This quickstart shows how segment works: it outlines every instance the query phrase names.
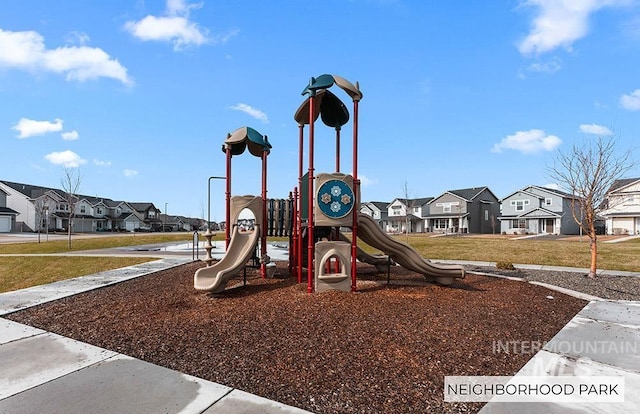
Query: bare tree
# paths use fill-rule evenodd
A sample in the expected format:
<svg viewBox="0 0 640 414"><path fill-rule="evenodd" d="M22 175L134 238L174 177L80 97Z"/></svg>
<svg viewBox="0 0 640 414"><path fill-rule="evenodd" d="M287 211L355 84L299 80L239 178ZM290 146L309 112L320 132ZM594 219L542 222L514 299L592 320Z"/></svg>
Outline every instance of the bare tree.
<svg viewBox="0 0 640 414"><path fill-rule="evenodd" d="M558 184L568 190L573 196L571 204L573 218L578 225L582 233L587 234L590 240L590 267L588 276L592 278L596 277L598 248L597 243L596 223L599 212L606 204L608 190L616 180L620 178L635 165L630 149L619 155L615 150L615 139L600 137L594 140L586 142L581 145L574 145L569 152L560 152L552 166L547 168L548 175Z"/></svg>
<svg viewBox="0 0 640 414"><path fill-rule="evenodd" d="M42 242L41 241L41 233L43 226L45 226L44 222L47 217L49 209L48 199L44 198L40 198L35 201L34 205L35 213L35 224L38 230L38 243ZM45 221L48 223L48 220Z"/></svg>
<svg viewBox="0 0 640 414"><path fill-rule="evenodd" d="M61 180L61 184L64 191L65 192L64 197L69 210L68 237L68 248L72 249L72 233L73 221L75 214L75 210L78 199L78 193L81 182L81 176L79 170L74 170L68 167L64 167L64 174Z"/></svg>
<svg viewBox="0 0 640 414"><path fill-rule="evenodd" d="M410 220L409 213L410 209L409 202L409 197L408 184L406 180L405 181L402 188L402 189L404 197L406 211L405 212L405 225L406 243L409 244L409 234Z"/></svg>

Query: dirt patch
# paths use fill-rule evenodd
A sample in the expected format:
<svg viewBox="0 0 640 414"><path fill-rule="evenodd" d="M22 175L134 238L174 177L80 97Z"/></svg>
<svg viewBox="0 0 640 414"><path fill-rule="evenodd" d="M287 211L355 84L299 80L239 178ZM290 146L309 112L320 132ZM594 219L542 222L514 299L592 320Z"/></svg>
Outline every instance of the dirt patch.
<svg viewBox="0 0 640 414"><path fill-rule="evenodd" d="M508 354L496 347L499 341L549 341L587 302L554 292L551 300L549 290L523 282L471 275L447 288L425 283L423 276L398 268L393 268L391 285L386 284L386 275L377 273L373 266L361 265L358 269L358 293L328 292L320 294L306 294L306 283L297 284L293 278L285 278L287 264L278 262L278 279L260 279L250 272L247 287L240 278L229 283L239 285L222 294L212 295L193 290L193 273L203 264L193 263L11 314L8 318L160 365L318 413L478 412L483 403L443 403L444 377L450 375L513 375L531 358L533 354Z"/></svg>

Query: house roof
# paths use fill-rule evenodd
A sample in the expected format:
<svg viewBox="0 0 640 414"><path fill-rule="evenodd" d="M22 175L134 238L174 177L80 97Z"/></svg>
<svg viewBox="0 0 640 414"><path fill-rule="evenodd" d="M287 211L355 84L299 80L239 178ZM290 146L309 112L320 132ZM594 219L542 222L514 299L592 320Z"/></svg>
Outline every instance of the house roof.
<svg viewBox="0 0 640 414"><path fill-rule="evenodd" d="M445 218L460 218L465 217L470 215L471 214L467 212L462 214L458 213L442 213L430 215L431 214L424 215L423 219L424 218L432 219Z"/></svg>
<svg viewBox="0 0 640 414"><path fill-rule="evenodd" d="M530 193L529 189L532 188L549 193L555 194L561 197L566 198L577 198L575 195L553 188L535 185L529 185L518 190L511 193L500 200L501 202L519 192L523 192ZM531 194L537 196L539 195Z"/></svg>
<svg viewBox="0 0 640 414"><path fill-rule="evenodd" d="M422 197L424 198L419 198L408 200L409 202L409 207L418 207L423 205L433 200L435 198L433 197Z"/></svg>
<svg viewBox="0 0 640 414"><path fill-rule="evenodd" d="M435 198L433 198L428 202L430 203L446 194L451 194L463 199L468 202L472 201L486 190L498 201L497 197L493 193L486 185L482 187L475 187L462 189L452 190L447 191Z"/></svg>
<svg viewBox="0 0 640 414"><path fill-rule="evenodd" d="M562 216L562 215L544 208L540 207L523 213L518 215L506 215L499 218L501 220L505 220L523 218L527 217L530 218L557 218Z"/></svg>
<svg viewBox="0 0 640 414"><path fill-rule="evenodd" d="M0 207L0 214L5 215L15 215L19 214L19 213L12 209L7 207Z"/></svg>
<svg viewBox="0 0 640 414"><path fill-rule="evenodd" d="M372 201L367 203L367 204L371 204L381 211L386 210L388 207L390 203L388 202L374 201Z"/></svg>
<svg viewBox="0 0 640 414"><path fill-rule="evenodd" d="M153 203L147 202L129 202L128 204L135 210L141 212L146 211L151 208L152 208L156 209Z"/></svg>
<svg viewBox="0 0 640 414"><path fill-rule="evenodd" d="M431 197L428 197L408 199L398 197L394 199L391 203L387 203L385 207L384 206L385 211L391 204L397 200L405 206L408 207L418 207L423 205L433 200L435 198Z"/></svg>
<svg viewBox="0 0 640 414"><path fill-rule="evenodd" d="M615 180L607 192L608 193L612 192L627 186L634 183L638 181L640 181L640 178L628 178L626 179L621 179Z"/></svg>
<svg viewBox="0 0 640 414"><path fill-rule="evenodd" d="M475 187L463 189L453 190L448 191L448 192L458 196L468 201L472 201L474 199L484 191L488 189L487 185L482 187Z"/></svg>

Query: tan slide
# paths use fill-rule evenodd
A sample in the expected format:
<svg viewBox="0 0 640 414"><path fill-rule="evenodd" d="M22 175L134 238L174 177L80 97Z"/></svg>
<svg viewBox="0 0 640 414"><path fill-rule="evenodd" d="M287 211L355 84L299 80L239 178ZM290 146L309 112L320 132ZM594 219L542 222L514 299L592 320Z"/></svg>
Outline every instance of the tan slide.
<svg viewBox="0 0 640 414"><path fill-rule="evenodd" d="M379 272L386 272L389 265L396 264L386 255L373 255L368 253L359 247L357 247L357 260L372 265L374 265ZM341 241L349 242L350 244L351 240L340 231L339 236Z"/></svg>
<svg viewBox="0 0 640 414"><path fill-rule="evenodd" d="M231 278L242 270L250 259L256 247L260 233L259 226L255 226L252 232L241 232L238 226L234 226L229 245L223 258L212 266L203 268L197 270L194 276L194 286L196 290L207 291L218 293L224 291L226 285Z"/></svg>
<svg viewBox="0 0 640 414"><path fill-rule="evenodd" d="M361 212L358 216L358 237L369 245L385 253L401 266L409 270L422 274L429 280L444 285L448 285L452 283L454 278L465 278L465 271L463 267L458 265L437 264L424 259L414 248L391 237L384 232L372 218Z"/></svg>

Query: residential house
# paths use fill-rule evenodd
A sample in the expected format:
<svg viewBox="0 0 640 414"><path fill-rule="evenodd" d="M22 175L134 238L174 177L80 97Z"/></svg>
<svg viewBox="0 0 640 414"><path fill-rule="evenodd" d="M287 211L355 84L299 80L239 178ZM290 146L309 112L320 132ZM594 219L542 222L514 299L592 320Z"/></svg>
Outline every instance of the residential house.
<svg viewBox="0 0 640 414"><path fill-rule="evenodd" d="M408 231L409 233L426 232L425 223L422 212L428 209L427 205L434 198L430 197L412 199L396 198L387 206L388 224L384 230L393 233L404 233Z"/></svg>
<svg viewBox="0 0 640 414"><path fill-rule="evenodd" d="M640 234L640 178L616 179L607 192L607 198L605 202L605 207L599 214L605 218L607 234Z"/></svg>
<svg viewBox="0 0 640 414"><path fill-rule="evenodd" d="M12 231L15 227L15 223L16 217L19 213L11 208L7 207L7 202L8 190L3 189L2 183L0 181L0 233L4 233Z"/></svg>
<svg viewBox="0 0 640 414"><path fill-rule="evenodd" d="M6 181L0 181L0 196L3 200L4 206L0 205L16 213L15 214L9 213L13 218L10 231L38 231L42 226L42 222L50 222L48 217L55 212L55 208L62 197L54 191L47 188ZM4 220L6 227L6 217Z"/></svg>
<svg viewBox="0 0 640 414"><path fill-rule="evenodd" d="M0 232L21 231L65 230L69 228L71 215L74 232L116 231L133 231L140 228L152 231L159 231L162 227L162 223L159 218L159 210L151 203L131 203L83 195L76 195L73 200L74 210L72 214L66 192L56 189L6 181L0 181Z"/></svg>
<svg viewBox="0 0 640 414"><path fill-rule="evenodd" d="M574 195L555 189L533 185L529 185L505 197L501 201L500 232L510 234L514 233L523 234L557 234L570 235L579 234L579 226L573 216L580 217L580 206Z"/></svg>
<svg viewBox="0 0 640 414"><path fill-rule="evenodd" d="M128 204L134 209L138 216L142 218L143 225L139 227L151 231L160 231L163 224L159 217L160 217L160 210L155 207L153 203L145 202L132 202Z"/></svg>
<svg viewBox="0 0 640 414"><path fill-rule="evenodd" d="M500 204L498 199L487 186L447 191L431 200L428 204L428 208L424 215L427 231L447 234L458 233L492 234L498 231L497 217L500 213Z"/></svg>
<svg viewBox="0 0 640 414"><path fill-rule="evenodd" d="M377 222L381 229L386 229L389 224L388 221L388 212L387 208L390 203L386 202L373 201L371 202L367 202L361 203L360 212L361 213L369 215L373 220Z"/></svg>

